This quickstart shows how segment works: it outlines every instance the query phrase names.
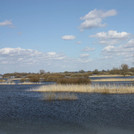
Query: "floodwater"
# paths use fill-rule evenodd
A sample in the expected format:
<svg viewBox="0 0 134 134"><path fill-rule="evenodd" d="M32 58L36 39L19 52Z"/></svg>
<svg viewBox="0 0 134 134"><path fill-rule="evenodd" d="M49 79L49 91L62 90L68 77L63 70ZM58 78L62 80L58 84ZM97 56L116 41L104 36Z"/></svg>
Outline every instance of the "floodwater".
<svg viewBox="0 0 134 134"><path fill-rule="evenodd" d="M80 94L76 93L79 99L74 101L46 101L42 100L43 93L32 92L28 92L27 90L38 86L40 85L0 85L0 134L134 134L134 94L119 95L115 94L114 95L102 94Z"/></svg>

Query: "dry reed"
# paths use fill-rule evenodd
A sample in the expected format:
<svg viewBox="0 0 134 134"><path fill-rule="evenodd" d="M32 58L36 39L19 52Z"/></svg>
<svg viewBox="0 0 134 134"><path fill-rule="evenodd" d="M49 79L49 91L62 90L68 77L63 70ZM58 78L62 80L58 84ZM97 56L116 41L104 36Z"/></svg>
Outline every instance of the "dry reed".
<svg viewBox="0 0 134 134"><path fill-rule="evenodd" d="M45 86L42 86L36 89L32 89L29 91L42 92L71 92L86 93L97 93L112 94L121 94L134 93L134 87L133 85L129 86L124 86L108 85L102 85L104 86L96 85L49 85Z"/></svg>

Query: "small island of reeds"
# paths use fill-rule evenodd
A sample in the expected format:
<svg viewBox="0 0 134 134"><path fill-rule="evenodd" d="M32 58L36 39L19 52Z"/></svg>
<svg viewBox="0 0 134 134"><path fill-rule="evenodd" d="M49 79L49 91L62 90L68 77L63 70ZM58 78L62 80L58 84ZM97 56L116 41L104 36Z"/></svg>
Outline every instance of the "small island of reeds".
<svg viewBox="0 0 134 134"><path fill-rule="evenodd" d="M78 85L72 84L64 85L60 84L56 84L54 85L50 85L42 86L36 89L32 89L29 91L42 92L69 92L84 93L96 93L111 94L127 94L134 93L134 87L133 85L129 86L125 86L109 85L102 85L104 86L96 85Z"/></svg>

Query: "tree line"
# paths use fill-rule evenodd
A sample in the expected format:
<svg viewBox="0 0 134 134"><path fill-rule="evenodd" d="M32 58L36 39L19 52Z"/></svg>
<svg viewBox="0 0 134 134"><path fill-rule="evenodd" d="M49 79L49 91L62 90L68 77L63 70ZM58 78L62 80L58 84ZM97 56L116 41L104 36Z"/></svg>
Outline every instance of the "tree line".
<svg viewBox="0 0 134 134"><path fill-rule="evenodd" d="M10 78L12 77L17 78L21 78L21 81L25 81L27 80L31 82L46 81L57 81L58 79L69 78L88 78L89 76L96 75L121 75L125 77L127 75L134 75L134 67L128 68L130 67L126 64L122 64L120 67L111 69L112 70L100 70L96 69L92 71L87 71L81 70L73 72L68 72L68 71L56 73L45 72L44 70L41 70L37 73L17 73L19 72L11 73L7 73L3 75L3 78Z"/></svg>

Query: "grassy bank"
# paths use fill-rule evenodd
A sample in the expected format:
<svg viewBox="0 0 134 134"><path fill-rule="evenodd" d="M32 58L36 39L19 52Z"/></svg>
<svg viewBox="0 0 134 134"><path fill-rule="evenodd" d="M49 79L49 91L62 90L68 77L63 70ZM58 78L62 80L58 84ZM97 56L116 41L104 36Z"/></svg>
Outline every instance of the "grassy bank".
<svg viewBox="0 0 134 134"><path fill-rule="evenodd" d="M110 85L108 86L104 85L106 86L102 86L96 85L95 86L89 85L49 85L45 86L42 86L36 89L32 89L29 91L42 92L71 92L86 93L97 93L112 94L121 94L134 93L134 86L110 86Z"/></svg>

